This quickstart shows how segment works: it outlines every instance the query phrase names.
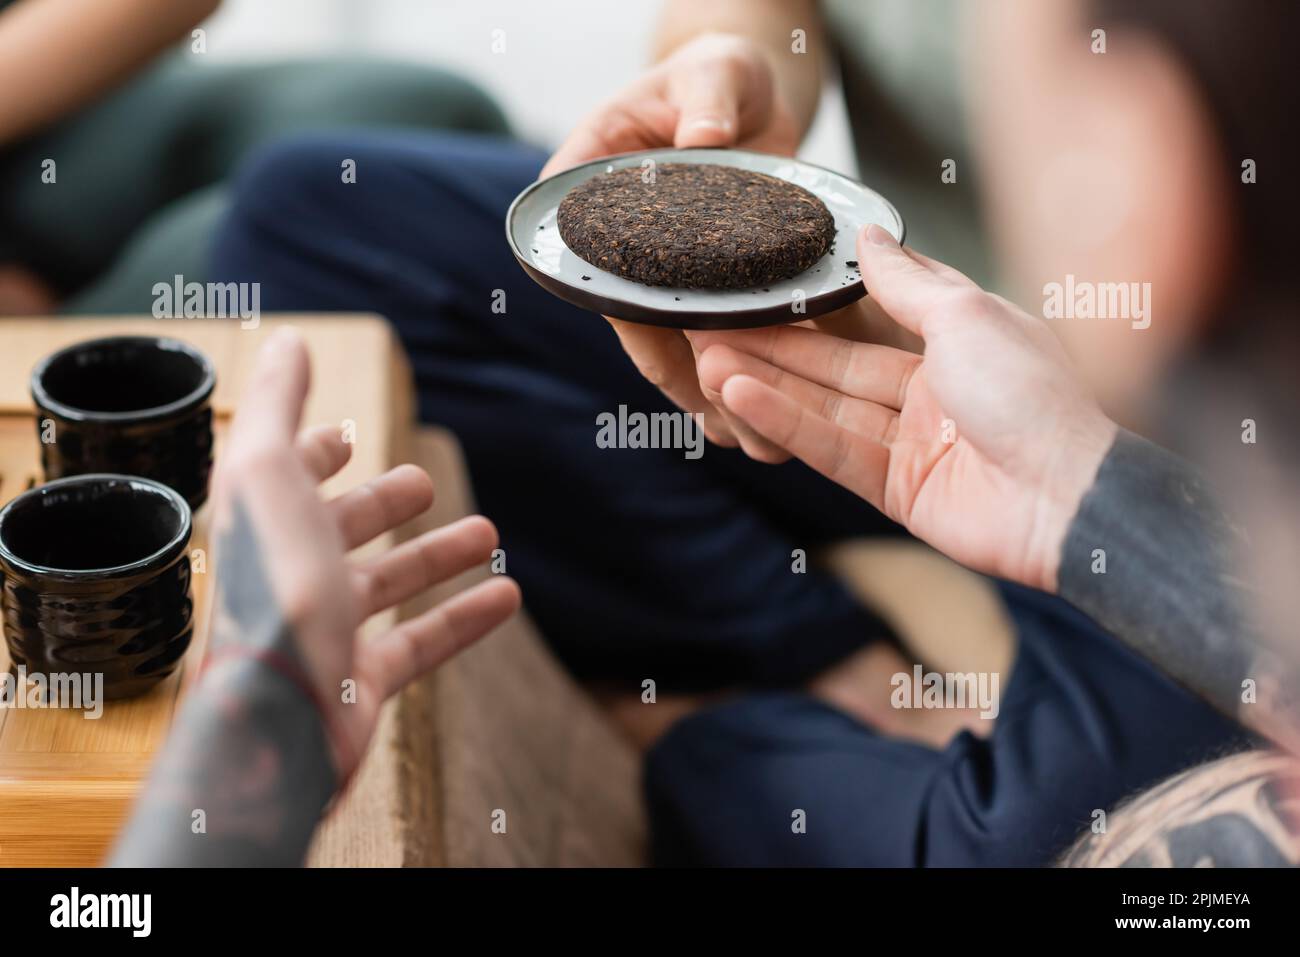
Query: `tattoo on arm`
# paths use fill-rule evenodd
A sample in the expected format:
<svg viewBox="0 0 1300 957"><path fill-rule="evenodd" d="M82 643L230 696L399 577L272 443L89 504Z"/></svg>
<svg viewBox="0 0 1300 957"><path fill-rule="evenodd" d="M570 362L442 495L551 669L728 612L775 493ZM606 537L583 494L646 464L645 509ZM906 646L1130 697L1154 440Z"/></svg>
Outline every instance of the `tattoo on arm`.
<svg viewBox="0 0 1300 957"><path fill-rule="evenodd" d="M1061 865L1069 867L1121 866L1125 867L1294 866L1300 863L1300 761L1274 751L1249 751L1186 771L1145 793L1111 814L1104 833L1088 833L1062 858Z"/></svg>
<svg viewBox="0 0 1300 957"><path fill-rule="evenodd" d="M171 735L110 862L117 866L299 865L303 860L313 831L338 782L322 717L307 689L294 637L274 598L257 538L241 502L234 502L230 526L217 546L222 559L217 585L217 600L209 647L210 669L185 698Z"/></svg>
<svg viewBox="0 0 1300 957"><path fill-rule="evenodd" d="M1185 462L1148 441L1121 431L1078 510L1063 547L1059 577L1059 593L1157 666L1229 716L1300 754L1300 705L1294 691L1300 688L1300 664L1291 648L1267 645L1251 615L1261 596L1236 573L1247 545L1244 531L1221 509L1209 484Z"/></svg>

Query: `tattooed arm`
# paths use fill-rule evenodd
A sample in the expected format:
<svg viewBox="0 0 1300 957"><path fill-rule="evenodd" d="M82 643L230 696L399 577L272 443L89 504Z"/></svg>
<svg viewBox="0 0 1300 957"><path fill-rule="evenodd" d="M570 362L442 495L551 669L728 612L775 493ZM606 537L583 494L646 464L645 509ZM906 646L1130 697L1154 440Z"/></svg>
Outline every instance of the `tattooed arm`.
<svg viewBox="0 0 1300 957"><path fill-rule="evenodd" d="M1294 699L1300 680L1288 648L1270 649L1254 626L1248 611L1259 602L1256 594L1235 572L1246 544L1244 533L1220 510L1207 483L1190 466L1172 454L1130 433L1121 432L1108 452L1067 533L1058 572L1058 592L1179 681L1246 726L1295 751L1300 739Z"/></svg>
<svg viewBox="0 0 1300 957"><path fill-rule="evenodd" d="M1253 751L1222 759L1178 775L1111 813L1104 833L1087 833L1062 860L1063 867L1121 866L1125 867L1286 866L1300 865L1300 761L1277 752Z"/></svg>
<svg viewBox="0 0 1300 957"><path fill-rule="evenodd" d="M231 524L216 548L223 561L211 639L212 655L196 688L183 705L162 757L122 839L113 863L124 866L210 866L256 864L290 866L301 862L314 828L340 781L322 719L295 648L293 633L270 591L263 554L241 501L235 500Z"/></svg>
<svg viewBox="0 0 1300 957"><path fill-rule="evenodd" d="M1298 737L1293 695L1300 683L1288 657L1270 653L1247 613L1257 602L1255 592L1233 573L1246 542L1243 532L1222 513L1205 481L1186 463L1141 438L1120 432L1070 527L1062 553L1058 584L1062 594L1171 675L1250 728L1294 749ZM1300 763L1292 754L1258 750L1211 762L1174 777L1112 813L1104 833L1087 833L1061 862L1066 866L1294 866L1300 863Z"/></svg>
<svg viewBox="0 0 1300 957"><path fill-rule="evenodd" d="M281 331L264 348L218 467L214 493L214 522L219 569L216 608L207 658L111 860L115 865L291 865L301 863L324 807L359 764L386 698L501 623L519 607L518 588L510 580L496 576L449 599L429 612L361 645L357 631L368 618L487 560L498 539L488 521L476 516L421 536L371 560L349 562L346 553L428 509L433 494L427 475L411 466L399 468L326 504L315 487L346 464L350 448L334 429L316 430L295 441L309 382L306 351L295 335Z"/></svg>

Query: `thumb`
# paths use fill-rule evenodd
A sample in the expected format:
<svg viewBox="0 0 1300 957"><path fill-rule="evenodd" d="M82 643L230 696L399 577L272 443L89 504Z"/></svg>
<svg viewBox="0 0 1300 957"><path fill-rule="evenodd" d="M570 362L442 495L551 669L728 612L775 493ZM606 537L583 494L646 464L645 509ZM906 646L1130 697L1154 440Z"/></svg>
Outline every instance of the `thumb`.
<svg viewBox="0 0 1300 957"><path fill-rule="evenodd" d="M868 295L896 322L914 334L924 336L923 326L926 318L941 299L961 287L911 256L886 229L874 223L858 233L857 242L860 269Z"/></svg>
<svg viewBox="0 0 1300 957"><path fill-rule="evenodd" d="M725 68L711 65L695 71L686 86L686 92L680 103L678 120L674 135L674 146L678 148L727 146L737 142L739 127L739 94L733 79Z"/></svg>

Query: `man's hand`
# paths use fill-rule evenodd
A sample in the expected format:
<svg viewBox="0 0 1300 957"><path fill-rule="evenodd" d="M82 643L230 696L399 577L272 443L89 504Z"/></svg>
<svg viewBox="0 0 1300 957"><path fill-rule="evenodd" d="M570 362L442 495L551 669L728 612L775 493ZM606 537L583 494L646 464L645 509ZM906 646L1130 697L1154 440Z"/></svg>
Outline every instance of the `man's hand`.
<svg viewBox="0 0 1300 957"><path fill-rule="evenodd" d="M1050 591L1055 590L1060 549L1069 525L1117 431L1079 381L1050 329L1001 298L984 292L958 271L901 248L886 231L875 225L858 237L858 253L865 283L875 301L903 327L925 340L925 356L880 345L859 343L796 326L729 333L693 333L702 383L720 394L728 412L767 439L854 492L936 548L972 568Z"/></svg>
<svg viewBox="0 0 1300 957"><path fill-rule="evenodd" d="M639 150L666 147L738 147L791 156L799 143L799 128L791 112L776 93L771 68L761 48L741 37L707 33L685 44L584 119L557 150L541 172L543 177L603 156Z"/></svg>
<svg viewBox="0 0 1300 957"><path fill-rule="evenodd" d="M426 511L434 493L426 473L412 466L402 466L330 501L322 501L317 485L346 465L351 448L333 426L298 433L310 379L307 352L297 334L282 329L264 345L219 459L213 497L213 532L219 564L209 645L198 678L186 696L162 753L110 860L125 866L295 865L302 862L315 827L328 803L359 765L386 699L510 617L520 604L518 587L498 576L462 591L430 611L362 642L358 631L367 619L488 559L497 541L494 527L482 517L467 518L367 559L349 560L348 552Z"/></svg>
<svg viewBox="0 0 1300 957"><path fill-rule="evenodd" d="M553 155L541 173L545 176L596 158L624 152L663 147L737 147L792 156L803 129L777 91L768 57L757 44L736 35L706 34L689 41L585 119ZM696 356L687 338L679 331L639 325L607 317L641 373L684 411L703 413L705 433L716 443L735 447L738 437L757 458L781 453L731 420L725 410L705 397L696 375Z"/></svg>
<svg viewBox="0 0 1300 957"><path fill-rule="evenodd" d="M362 644L357 630L367 620L488 559L498 540L490 521L478 515L428 533L374 558L349 562L347 553L428 510L434 494L428 475L414 466L401 466L329 502L321 500L316 486L347 464L351 449L333 426L297 433L310 382L307 352L295 333L281 330L264 347L219 463L214 492L220 606L209 653L211 670L220 669L223 658L270 654L285 662L296 662L325 722L339 776L345 779L357 766L373 732L380 707L386 699L507 619L521 604L517 584L496 576L451 598L430 611ZM343 681L355 681L355 694L343 702ZM257 568L264 581L253 580Z"/></svg>

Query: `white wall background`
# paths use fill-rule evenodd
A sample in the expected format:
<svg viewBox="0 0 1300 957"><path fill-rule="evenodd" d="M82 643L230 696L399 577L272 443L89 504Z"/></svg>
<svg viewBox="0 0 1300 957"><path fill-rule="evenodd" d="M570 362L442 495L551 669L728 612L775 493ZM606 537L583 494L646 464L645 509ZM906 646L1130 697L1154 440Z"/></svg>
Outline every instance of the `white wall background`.
<svg viewBox="0 0 1300 957"><path fill-rule="evenodd" d="M208 25L208 56L229 60L311 56L333 52L362 53L435 64L469 76L496 97L518 132L541 145L555 146L584 113L636 75L644 65L662 0L226 0ZM838 89L829 90L801 155L812 162L852 172L852 149ZM492 53L493 30L505 30L506 52Z"/></svg>

